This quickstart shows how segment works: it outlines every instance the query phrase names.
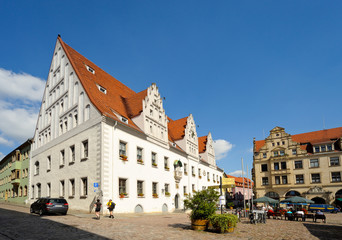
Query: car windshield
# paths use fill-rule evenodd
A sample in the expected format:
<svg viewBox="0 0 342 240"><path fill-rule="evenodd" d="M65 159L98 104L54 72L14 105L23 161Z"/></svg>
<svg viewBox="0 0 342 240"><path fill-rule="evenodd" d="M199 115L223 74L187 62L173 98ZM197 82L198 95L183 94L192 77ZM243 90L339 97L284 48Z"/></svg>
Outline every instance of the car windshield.
<svg viewBox="0 0 342 240"><path fill-rule="evenodd" d="M50 203L64 203L62 204L66 203L66 200L65 199L50 199Z"/></svg>

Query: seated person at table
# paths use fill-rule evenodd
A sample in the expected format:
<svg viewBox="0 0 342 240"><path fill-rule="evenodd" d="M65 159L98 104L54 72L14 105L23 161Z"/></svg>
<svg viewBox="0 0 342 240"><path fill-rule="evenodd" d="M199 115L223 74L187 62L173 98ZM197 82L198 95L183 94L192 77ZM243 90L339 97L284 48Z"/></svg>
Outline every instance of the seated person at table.
<svg viewBox="0 0 342 240"><path fill-rule="evenodd" d="M273 209L269 209L268 212L269 214L273 214L274 213Z"/></svg>
<svg viewBox="0 0 342 240"><path fill-rule="evenodd" d="M290 208L287 212L288 214L292 214L293 212L292 213L292 208Z"/></svg>
<svg viewBox="0 0 342 240"><path fill-rule="evenodd" d="M304 215L304 211L300 211L302 210L296 212L296 214L300 215L298 214L303 215Z"/></svg>
<svg viewBox="0 0 342 240"><path fill-rule="evenodd" d="M304 214L308 214L308 212L305 208L301 208L303 209L299 210L304 212Z"/></svg>
<svg viewBox="0 0 342 240"><path fill-rule="evenodd" d="M326 218L324 214L324 213L319 210L318 210L315 215L315 219L323 219L323 221L324 223Z"/></svg>

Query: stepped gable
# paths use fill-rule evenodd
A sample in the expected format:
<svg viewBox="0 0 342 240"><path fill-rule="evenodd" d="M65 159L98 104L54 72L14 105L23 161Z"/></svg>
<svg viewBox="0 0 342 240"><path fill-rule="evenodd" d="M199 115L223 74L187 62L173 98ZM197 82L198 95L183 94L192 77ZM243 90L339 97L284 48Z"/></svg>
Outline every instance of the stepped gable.
<svg viewBox="0 0 342 240"><path fill-rule="evenodd" d="M208 136L201 136L203 137L199 137L198 140L198 145L199 153L204 153L206 151L207 137Z"/></svg>
<svg viewBox="0 0 342 240"><path fill-rule="evenodd" d="M307 143L314 144L330 142L339 138L342 137L342 127L338 127L338 128L327 129L305 133L293 135L291 136L292 140L298 143ZM260 148L264 146L265 142L265 140L261 140L259 141L255 141L255 152L259 152ZM307 145L301 145L300 148L304 150L308 149L307 148Z"/></svg>
<svg viewBox="0 0 342 240"><path fill-rule="evenodd" d="M120 120L113 112L117 113L122 116L128 119L128 125L137 130L141 131L133 122L129 117L133 113L139 112L139 108L142 109L142 101L138 103L141 93L137 94L131 89L104 71L82 55L65 43L63 41L60 36L58 38L69 60L79 79L89 98L92 103L102 114L115 120ZM106 89L106 94L105 94L98 90L97 84ZM94 70L96 74L90 73L86 67L87 65Z"/></svg>
<svg viewBox="0 0 342 240"><path fill-rule="evenodd" d="M171 138L174 141L180 140L184 138L185 134L185 130L187 123L187 118L189 117L185 117L174 121L172 119L168 118L169 121L168 126L168 131Z"/></svg>

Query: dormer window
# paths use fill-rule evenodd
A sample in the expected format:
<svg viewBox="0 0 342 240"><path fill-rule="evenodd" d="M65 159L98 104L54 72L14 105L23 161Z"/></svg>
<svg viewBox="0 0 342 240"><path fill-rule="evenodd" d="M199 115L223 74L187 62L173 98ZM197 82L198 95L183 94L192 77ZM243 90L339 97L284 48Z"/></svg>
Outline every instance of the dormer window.
<svg viewBox="0 0 342 240"><path fill-rule="evenodd" d="M128 124L128 119L127 119L123 117L121 118L122 122L123 122L127 124Z"/></svg>
<svg viewBox="0 0 342 240"><path fill-rule="evenodd" d="M103 93L106 94L107 92L105 88L99 85L97 85L98 89Z"/></svg>
<svg viewBox="0 0 342 240"><path fill-rule="evenodd" d="M92 68L86 65L87 70L91 73L94 74L95 74L95 70Z"/></svg>

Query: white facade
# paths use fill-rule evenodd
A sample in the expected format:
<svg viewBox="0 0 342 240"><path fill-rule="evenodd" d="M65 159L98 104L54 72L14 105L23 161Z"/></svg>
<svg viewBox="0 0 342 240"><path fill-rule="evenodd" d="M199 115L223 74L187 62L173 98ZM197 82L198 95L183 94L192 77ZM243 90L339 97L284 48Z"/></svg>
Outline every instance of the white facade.
<svg viewBox="0 0 342 240"><path fill-rule="evenodd" d="M79 53L70 52L59 36L53 57L35 133L30 166L30 198L31 202L40 197L50 196L66 198L71 209L89 210L97 197L105 204L111 198L116 204L116 212L155 212L170 211L183 208L183 199L194 191L201 190L208 186L217 185L222 172L216 165L212 142L211 134L209 133L206 144L207 148L206 152L199 153L196 129L192 114L187 119L183 139L174 141L169 136L168 119L163 108L162 99L156 85L152 84L147 90L141 101L137 101L141 108L134 116L125 115L122 109L111 106L112 115L105 112L100 104L104 103L112 95L110 86L103 86L98 83L102 76L98 67L79 64L72 57ZM101 94L94 96L94 89L95 83ZM95 78L94 83L90 83L84 80ZM85 76L83 66L86 70L90 77ZM94 101L96 96L100 101ZM94 84L90 86L85 84Z"/></svg>

